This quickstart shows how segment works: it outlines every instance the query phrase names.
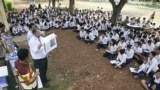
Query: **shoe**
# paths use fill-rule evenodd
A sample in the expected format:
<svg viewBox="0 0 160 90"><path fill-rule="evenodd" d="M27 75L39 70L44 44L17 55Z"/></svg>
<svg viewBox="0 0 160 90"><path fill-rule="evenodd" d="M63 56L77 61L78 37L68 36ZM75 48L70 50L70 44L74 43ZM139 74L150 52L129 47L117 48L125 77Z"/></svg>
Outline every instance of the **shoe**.
<svg viewBox="0 0 160 90"><path fill-rule="evenodd" d="M47 78L47 82L50 82L51 81L50 77L48 80Z"/></svg>
<svg viewBox="0 0 160 90"><path fill-rule="evenodd" d="M49 88L50 86L47 82L44 86L44 88Z"/></svg>

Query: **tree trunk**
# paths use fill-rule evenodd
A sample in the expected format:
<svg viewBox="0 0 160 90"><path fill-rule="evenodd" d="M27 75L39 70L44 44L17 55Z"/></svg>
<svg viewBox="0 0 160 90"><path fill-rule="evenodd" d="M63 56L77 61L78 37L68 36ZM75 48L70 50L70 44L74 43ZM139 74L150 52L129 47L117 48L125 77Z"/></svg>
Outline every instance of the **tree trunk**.
<svg viewBox="0 0 160 90"><path fill-rule="evenodd" d="M5 1L3 0L2 1L5 11L7 11L6 4L5 6Z"/></svg>
<svg viewBox="0 0 160 90"><path fill-rule="evenodd" d="M49 0L49 2L48 6L52 5L51 4L51 0Z"/></svg>
<svg viewBox="0 0 160 90"><path fill-rule="evenodd" d="M120 11L122 10L120 10L116 7L114 8L113 9L113 13L112 14L111 21L113 25L116 25L119 14L120 16Z"/></svg>
<svg viewBox="0 0 160 90"><path fill-rule="evenodd" d="M69 3L69 10L71 15L75 14L74 13L75 0L70 0Z"/></svg>
<svg viewBox="0 0 160 90"><path fill-rule="evenodd" d="M55 8L56 0L52 0L52 7Z"/></svg>
<svg viewBox="0 0 160 90"><path fill-rule="evenodd" d="M152 5L156 5L157 0L153 0L152 3Z"/></svg>
<svg viewBox="0 0 160 90"><path fill-rule="evenodd" d="M120 1L117 6L114 0L109 0L112 5L113 13L111 19L112 24L115 25L116 25L117 20L120 13L123 7L127 1L128 0L120 0Z"/></svg>

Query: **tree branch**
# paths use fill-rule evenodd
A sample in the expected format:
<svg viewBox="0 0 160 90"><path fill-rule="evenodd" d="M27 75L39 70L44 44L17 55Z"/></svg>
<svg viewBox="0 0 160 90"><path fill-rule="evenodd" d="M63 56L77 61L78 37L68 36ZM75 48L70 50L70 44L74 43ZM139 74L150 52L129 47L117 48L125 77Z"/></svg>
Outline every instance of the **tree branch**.
<svg viewBox="0 0 160 90"><path fill-rule="evenodd" d="M120 0L119 4L118 5L118 9L120 9L120 11L127 2L127 0Z"/></svg>
<svg viewBox="0 0 160 90"><path fill-rule="evenodd" d="M116 4L114 0L109 0L109 1L112 5L113 9L116 5Z"/></svg>

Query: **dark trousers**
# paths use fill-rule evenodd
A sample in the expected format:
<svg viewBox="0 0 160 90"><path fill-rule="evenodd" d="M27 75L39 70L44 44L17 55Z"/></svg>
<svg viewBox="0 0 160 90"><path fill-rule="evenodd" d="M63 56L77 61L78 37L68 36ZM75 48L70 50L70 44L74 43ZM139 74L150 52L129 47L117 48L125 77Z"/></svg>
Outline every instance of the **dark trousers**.
<svg viewBox="0 0 160 90"><path fill-rule="evenodd" d="M39 69L41 81L42 81L43 86L47 83L47 79L46 74L47 74L48 60L46 56L45 58L41 59L34 59L34 64L37 70L38 69Z"/></svg>
<svg viewBox="0 0 160 90"><path fill-rule="evenodd" d="M107 44L102 44L98 43L97 45L97 49L103 48L104 49L108 48L107 47Z"/></svg>
<svg viewBox="0 0 160 90"><path fill-rule="evenodd" d="M110 60L114 60L116 58L116 54L113 54L106 52L102 55L105 57L106 57Z"/></svg>

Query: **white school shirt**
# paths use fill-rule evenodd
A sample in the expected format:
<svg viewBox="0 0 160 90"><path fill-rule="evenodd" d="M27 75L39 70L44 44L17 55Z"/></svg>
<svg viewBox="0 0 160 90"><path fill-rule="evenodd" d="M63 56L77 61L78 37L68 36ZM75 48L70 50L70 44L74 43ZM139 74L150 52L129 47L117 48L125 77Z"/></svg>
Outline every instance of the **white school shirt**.
<svg viewBox="0 0 160 90"><path fill-rule="evenodd" d="M126 43L125 42L121 43L121 41L119 41L118 46L118 47L122 47L123 50L126 46Z"/></svg>
<svg viewBox="0 0 160 90"><path fill-rule="evenodd" d="M126 54L122 54L121 56L120 52L117 57L117 61L118 60L121 62L117 64L119 66L123 64L124 63L126 63L126 58L127 58Z"/></svg>
<svg viewBox="0 0 160 90"><path fill-rule="evenodd" d="M95 37L91 31L89 34L89 39L93 41L95 38Z"/></svg>
<svg viewBox="0 0 160 90"><path fill-rule="evenodd" d="M17 27L13 27L12 31L15 35L16 34L20 32L18 28L18 25Z"/></svg>
<svg viewBox="0 0 160 90"><path fill-rule="evenodd" d="M119 36L116 32L116 34L113 34L113 39L117 41L119 40Z"/></svg>
<svg viewBox="0 0 160 90"><path fill-rule="evenodd" d="M69 26L69 21L66 21L64 24L63 28L68 28Z"/></svg>
<svg viewBox="0 0 160 90"><path fill-rule="evenodd" d="M160 78L157 79L156 75L152 76L154 77L154 83L159 84L160 84Z"/></svg>
<svg viewBox="0 0 160 90"><path fill-rule="evenodd" d="M76 30L80 31L81 27L78 23L77 25L77 29Z"/></svg>
<svg viewBox="0 0 160 90"><path fill-rule="evenodd" d="M98 34L98 30L93 30L92 32L94 36L98 37L99 33Z"/></svg>
<svg viewBox="0 0 160 90"><path fill-rule="evenodd" d="M106 44L107 44L108 40L106 36L102 37L101 35L99 38L99 43Z"/></svg>
<svg viewBox="0 0 160 90"><path fill-rule="evenodd" d="M134 55L134 50L132 49L129 50L127 49L126 48L125 52L127 56L127 59L132 59Z"/></svg>
<svg viewBox="0 0 160 90"><path fill-rule="evenodd" d="M99 26L98 27L98 31L101 31L102 29L101 25Z"/></svg>
<svg viewBox="0 0 160 90"><path fill-rule="evenodd" d="M143 64L139 66L139 68L137 72L140 73L141 71L145 72L145 64L143 62Z"/></svg>
<svg viewBox="0 0 160 90"><path fill-rule="evenodd" d="M143 51L146 52L150 52L154 50L154 45L152 44L150 45L146 44L146 50Z"/></svg>
<svg viewBox="0 0 160 90"><path fill-rule="evenodd" d="M80 31L79 35L80 35L81 38L85 38L86 34L86 31Z"/></svg>
<svg viewBox="0 0 160 90"><path fill-rule="evenodd" d="M102 28L102 30L107 30L107 26L106 28L105 24L101 24Z"/></svg>
<svg viewBox="0 0 160 90"><path fill-rule="evenodd" d="M158 60L158 64L160 64L160 54L158 55L157 55L154 57Z"/></svg>
<svg viewBox="0 0 160 90"><path fill-rule="evenodd" d="M147 75L148 74L152 71L156 72L158 69L158 61L155 57L151 60L148 60L148 63L149 67L147 71Z"/></svg>
<svg viewBox="0 0 160 90"><path fill-rule="evenodd" d="M142 48L140 47L135 47L133 48L135 53L142 53Z"/></svg>
<svg viewBox="0 0 160 90"><path fill-rule="evenodd" d="M132 38L130 42L129 40L126 41L127 45L132 45L132 48L134 46L134 42Z"/></svg>
<svg viewBox="0 0 160 90"><path fill-rule="evenodd" d="M34 36L31 36L33 37L29 40L29 44L30 52L33 60L34 59L42 59L46 57L47 55L46 50L45 52L44 39L41 35L40 38L38 38ZM39 49L38 50L38 46L41 42L43 44L41 48Z"/></svg>
<svg viewBox="0 0 160 90"><path fill-rule="evenodd" d="M109 49L109 53L113 54L114 53L115 53L117 49L117 45L109 45L108 48ZM107 49L106 51L108 51Z"/></svg>
<svg viewBox="0 0 160 90"><path fill-rule="evenodd" d="M31 30L29 30L27 34L27 41L30 42L28 41L32 38L33 34Z"/></svg>

